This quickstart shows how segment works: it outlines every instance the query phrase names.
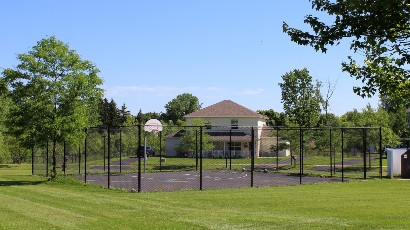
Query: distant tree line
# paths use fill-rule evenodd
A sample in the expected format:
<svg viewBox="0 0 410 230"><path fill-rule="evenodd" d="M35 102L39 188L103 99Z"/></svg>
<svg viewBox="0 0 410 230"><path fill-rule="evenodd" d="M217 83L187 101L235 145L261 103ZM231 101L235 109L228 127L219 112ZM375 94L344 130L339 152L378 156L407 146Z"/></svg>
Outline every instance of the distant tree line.
<svg viewBox="0 0 410 230"><path fill-rule="evenodd" d="M201 109L202 105L197 97L188 93L178 95L164 106L166 112L144 112L140 109L137 115L132 115L125 105L118 107L114 99L103 98L103 91L100 87L102 80L98 76L99 71L91 61L81 60L79 55L65 44L53 36L42 40L27 53L18 55L19 64L13 69L8 67L2 71L0 79L0 163L21 163L30 161L30 148L37 146L44 146L48 142L52 142L52 147L54 166L58 143L66 141L79 146L85 138L85 129L92 127L100 127L104 129L111 127L128 126L143 124L150 119L159 119L165 125L171 126L178 125L185 125L184 116L197 110ZM267 118L267 125L274 126L324 127L373 126L379 126L383 128L383 144L388 145L396 145L400 143L401 139L408 136L408 124L405 106L397 106L397 99L388 94L382 95L380 106L376 109L368 106L361 111L355 110L346 113L339 117L329 112L332 87L328 87L328 91L323 95L321 91L323 83L314 79L307 69L295 69L283 75L281 84L283 112L277 112L272 109L257 111ZM188 143L192 142L192 135L182 139ZM178 130L164 130L164 136ZM202 124L204 120L197 123Z"/></svg>
<svg viewBox="0 0 410 230"><path fill-rule="evenodd" d="M103 128L121 126L142 124L151 119L156 119L161 120L164 124L171 125L185 125L184 116L200 109L201 105L198 98L188 93L184 93L179 95L164 106L165 110L164 113L149 112L143 113L141 109L136 116L132 115L124 103L120 109L114 99L109 100L105 98L99 100L98 109L98 118L97 122L94 126L105 127Z"/></svg>

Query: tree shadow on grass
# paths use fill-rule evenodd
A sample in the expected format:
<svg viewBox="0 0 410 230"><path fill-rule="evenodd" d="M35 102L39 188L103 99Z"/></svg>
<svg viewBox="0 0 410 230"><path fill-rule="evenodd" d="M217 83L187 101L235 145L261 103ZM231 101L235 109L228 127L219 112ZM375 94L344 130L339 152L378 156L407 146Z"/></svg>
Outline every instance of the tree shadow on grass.
<svg viewBox="0 0 410 230"><path fill-rule="evenodd" d="M23 186L32 185L36 185L46 182L44 181L0 181L0 187L5 186Z"/></svg>
<svg viewBox="0 0 410 230"><path fill-rule="evenodd" d="M4 169L11 168L9 165L1 165L0 163L0 169Z"/></svg>

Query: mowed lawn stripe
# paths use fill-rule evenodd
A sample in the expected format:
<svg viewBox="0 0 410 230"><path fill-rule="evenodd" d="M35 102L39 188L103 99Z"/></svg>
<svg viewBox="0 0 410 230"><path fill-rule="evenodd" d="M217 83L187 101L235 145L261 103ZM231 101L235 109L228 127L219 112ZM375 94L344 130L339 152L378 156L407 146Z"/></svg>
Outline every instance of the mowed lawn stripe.
<svg viewBox="0 0 410 230"><path fill-rule="evenodd" d="M134 193L117 190L110 190L93 185L84 184L71 179L61 179L56 182L41 181L41 177L24 177L2 176L0 170L0 181L10 185L0 187L0 209L2 213L0 217L1 229L109 229L223 229L284 229L295 228L299 229L320 228L345 229L404 228L410 225L410 220L406 217L410 201L406 200L410 185L409 181L390 180L386 179L354 182L280 187L209 190L201 191L156 192L146 193ZM12 185L14 179L17 185Z"/></svg>
<svg viewBox="0 0 410 230"><path fill-rule="evenodd" d="M72 210L68 209L64 207L58 208L54 203L51 205L34 201L29 200L20 198L14 196L6 195L2 195L2 197L0 200L3 203L10 203L13 205L6 205L6 209L5 212L15 213L19 213L22 217L22 219L31 219L30 223L34 223L38 222L42 225L59 226L59 227L68 228L74 227L89 218L89 217L78 214L76 209Z"/></svg>

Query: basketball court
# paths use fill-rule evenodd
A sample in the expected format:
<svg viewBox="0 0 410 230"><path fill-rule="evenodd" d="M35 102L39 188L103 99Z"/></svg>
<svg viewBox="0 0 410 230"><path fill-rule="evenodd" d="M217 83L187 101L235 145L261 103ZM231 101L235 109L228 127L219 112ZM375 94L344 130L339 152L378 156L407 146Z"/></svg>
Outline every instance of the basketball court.
<svg viewBox="0 0 410 230"><path fill-rule="evenodd" d="M141 173L141 191L166 191L191 190L200 189L200 171L180 171L177 172ZM202 171L202 189L229 188L240 188L251 187L251 173L246 171L219 170L221 171ZM254 179L253 184L254 187L276 186L299 185L302 180L302 184L332 182L341 182L341 178L327 178L306 176L292 175L268 172L253 172ZM130 190L138 190L138 176L136 172L130 174L119 174L110 176L110 188ZM104 186L107 186L108 180L108 175L87 175L87 182Z"/></svg>

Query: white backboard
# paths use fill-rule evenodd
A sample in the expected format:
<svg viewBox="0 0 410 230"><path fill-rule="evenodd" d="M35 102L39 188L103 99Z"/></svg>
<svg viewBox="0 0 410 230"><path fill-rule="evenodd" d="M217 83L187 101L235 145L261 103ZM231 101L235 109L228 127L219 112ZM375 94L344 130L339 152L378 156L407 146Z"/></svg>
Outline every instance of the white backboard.
<svg viewBox="0 0 410 230"><path fill-rule="evenodd" d="M156 119L151 119L146 122L144 127L144 131L151 132L158 132L163 130L163 127L160 121Z"/></svg>

